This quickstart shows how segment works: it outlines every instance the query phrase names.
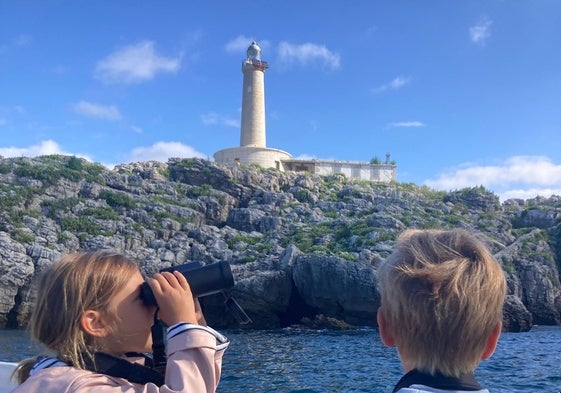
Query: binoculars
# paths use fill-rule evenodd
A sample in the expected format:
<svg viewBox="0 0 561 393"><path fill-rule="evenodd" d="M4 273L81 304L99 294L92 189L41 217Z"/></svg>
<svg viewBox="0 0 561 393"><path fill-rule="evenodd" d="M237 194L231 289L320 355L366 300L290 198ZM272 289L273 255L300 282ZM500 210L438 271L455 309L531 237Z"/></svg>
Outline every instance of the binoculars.
<svg viewBox="0 0 561 393"><path fill-rule="evenodd" d="M234 287L234 280L229 263L225 261L219 262L203 266L200 262L193 262L160 270L160 272L168 271L169 272L178 271L184 275L188 282L194 297L202 297L228 290ZM141 298L146 305L157 305L153 292L149 285L145 281L141 288Z"/></svg>
<svg viewBox="0 0 561 393"><path fill-rule="evenodd" d="M194 297L202 297L222 292L225 299L225 304L232 313L236 320L241 324L246 324L251 322L251 320L239 305L234 298L228 296L225 292L233 288L235 284L232 272L229 263L225 261L204 265L199 262L192 262L160 270L160 272L168 271L169 272L178 271L184 275L188 282L192 293ZM152 290L148 284L144 282L141 287L141 298L146 305L158 305Z"/></svg>

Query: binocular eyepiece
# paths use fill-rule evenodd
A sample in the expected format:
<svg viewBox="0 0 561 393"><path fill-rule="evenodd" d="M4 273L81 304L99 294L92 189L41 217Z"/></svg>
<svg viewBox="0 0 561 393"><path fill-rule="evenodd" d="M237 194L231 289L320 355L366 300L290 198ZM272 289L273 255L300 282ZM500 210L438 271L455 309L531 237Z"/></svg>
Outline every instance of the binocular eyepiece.
<svg viewBox="0 0 561 393"><path fill-rule="evenodd" d="M160 272L169 271L169 272L178 271L184 275L188 282L194 297L202 297L228 290L234 287L234 280L229 263L225 261L221 261L207 265L203 265L199 262L193 262L172 267L160 270ZM148 284L144 282L141 287L141 298L146 305L157 305L157 303L152 290Z"/></svg>

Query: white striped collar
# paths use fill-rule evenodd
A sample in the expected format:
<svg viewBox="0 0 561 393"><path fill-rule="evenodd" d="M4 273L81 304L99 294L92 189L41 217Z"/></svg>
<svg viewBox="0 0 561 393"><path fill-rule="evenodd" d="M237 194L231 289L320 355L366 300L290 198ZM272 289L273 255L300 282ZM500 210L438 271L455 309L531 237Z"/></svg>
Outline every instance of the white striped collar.
<svg viewBox="0 0 561 393"><path fill-rule="evenodd" d="M191 330L201 330L206 332L214 336L217 342L216 350L224 350L229 346L229 342L228 338L208 326L204 326L186 323L177 323L177 324L170 326L167 331L167 336L168 340L186 331Z"/></svg>
<svg viewBox="0 0 561 393"><path fill-rule="evenodd" d="M69 366L68 364L61 361L58 358L54 357L39 357L37 362L35 364L30 371L30 375L32 375L37 372L43 369L54 367Z"/></svg>

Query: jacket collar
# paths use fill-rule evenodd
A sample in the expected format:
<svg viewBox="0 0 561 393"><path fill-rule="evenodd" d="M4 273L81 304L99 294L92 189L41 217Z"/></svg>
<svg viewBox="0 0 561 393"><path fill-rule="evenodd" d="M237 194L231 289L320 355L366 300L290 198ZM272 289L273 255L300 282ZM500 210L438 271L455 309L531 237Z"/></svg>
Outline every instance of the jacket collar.
<svg viewBox="0 0 561 393"><path fill-rule="evenodd" d="M482 389L472 373L464 375L458 378L455 377L445 376L438 372L433 375L414 369L403 376L394 388L393 393L396 393L399 389L409 387L412 385L417 384L428 386L439 389L449 390L477 391Z"/></svg>
<svg viewBox="0 0 561 393"><path fill-rule="evenodd" d="M89 357L85 357L85 369L97 373L104 374L109 376L127 379L130 383L145 384L151 382L159 386L163 385L165 380L164 376L152 368L126 360L126 358L141 357L149 364L151 359L142 354L136 353L127 353L125 359L101 352L96 352L93 359ZM54 357L39 357L30 372L30 376L40 370L52 367L69 366L71 365Z"/></svg>

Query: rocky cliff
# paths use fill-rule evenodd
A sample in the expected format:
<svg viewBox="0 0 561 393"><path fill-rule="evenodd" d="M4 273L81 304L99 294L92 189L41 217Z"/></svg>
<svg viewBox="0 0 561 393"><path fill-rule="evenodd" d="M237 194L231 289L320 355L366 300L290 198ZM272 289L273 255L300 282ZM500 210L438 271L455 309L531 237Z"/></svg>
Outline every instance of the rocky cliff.
<svg viewBox="0 0 561 393"><path fill-rule="evenodd" d="M341 176L321 177L307 173L282 173L257 167L221 166L209 161L194 159L126 164L109 170L74 157L46 156L37 158L0 159L0 328L25 326L35 293L34 284L42 269L64 254L78 250L109 249L124 253L137 262L145 273L150 274L162 268L190 261L199 261L206 264L222 260L230 262L237 283L232 293L253 320L249 328L273 328L302 323L323 326L374 325L379 298L376 288L376 267L390 252L397 235L406 228L462 228L487 234L493 252L502 265L508 280L509 295L505 305L504 325L511 331L527 330L534 324L561 324L561 198L499 201L498 197L480 187L445 193L409 184L381 184L351 181ZM209 320L218 327L235 326L235 320L224 309L222 296L214 295L202 299Z"/></svg>

